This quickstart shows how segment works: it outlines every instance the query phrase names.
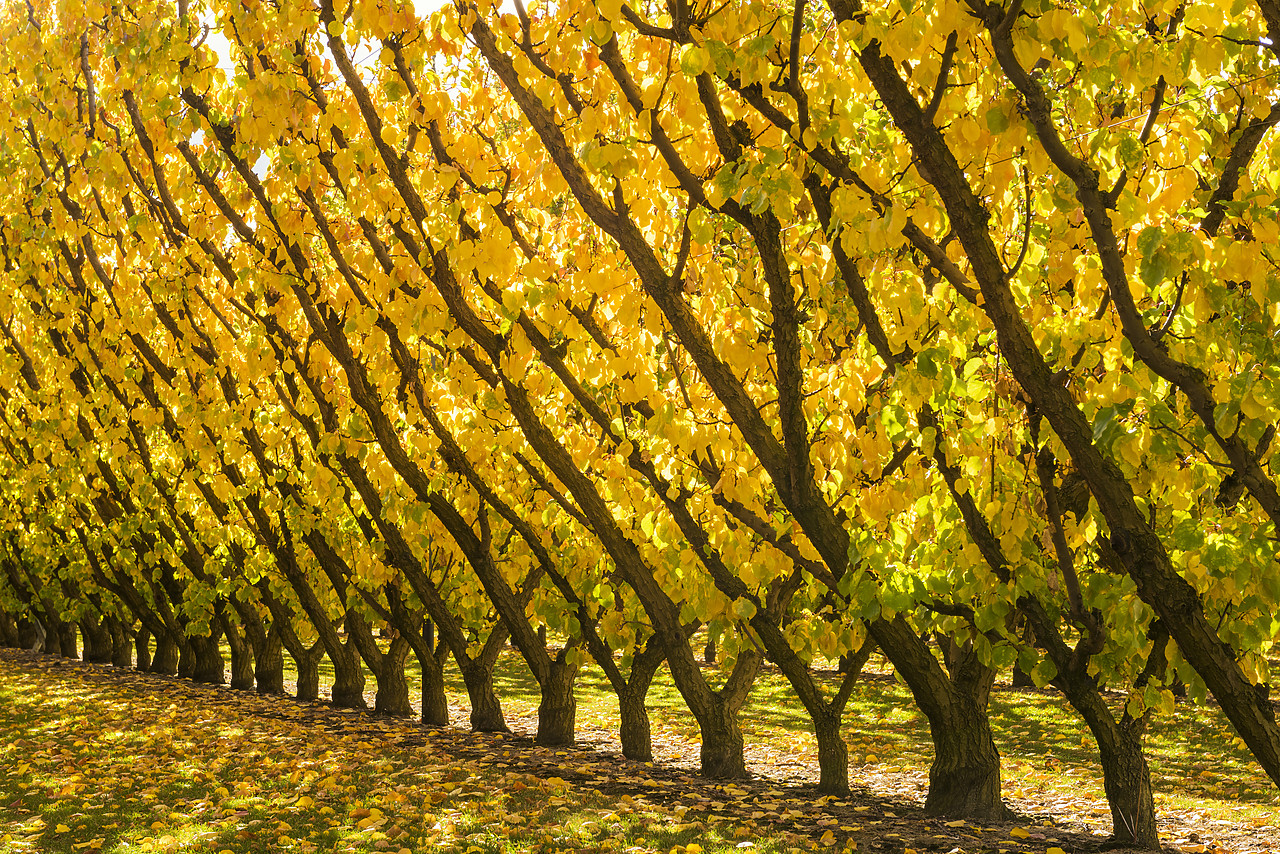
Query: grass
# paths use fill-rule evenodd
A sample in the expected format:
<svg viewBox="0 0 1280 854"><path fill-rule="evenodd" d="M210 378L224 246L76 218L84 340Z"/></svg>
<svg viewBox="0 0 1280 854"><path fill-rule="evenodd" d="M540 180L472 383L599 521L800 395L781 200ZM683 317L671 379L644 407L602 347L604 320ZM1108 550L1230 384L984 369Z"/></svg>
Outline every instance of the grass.
<svg viewBox="0 0 1280 854"><path fill-rule="evenodd" d="M1217 707L1180 703L1172 716L1155 718L1145 742L1158 811L1193 813L1206 826L1222 823L1280 832L1280 792L1264 774ZM999 689L992 694L990 714L993 733L1002 756L1006 795L1015 809L1025 813L1084 819L1101 832L1110 830L1095 740L1058 692ZM889 664L877 654L869 664L849 703L844 730L854 767L853 781L881 794L923 797L924 775L933 757L926 719L914 706L907 688L892 678ZM765 668L740 718L749 750L761 766L780 755L817 771L817 751L804 710L784 678L771 668ZM688 762L697 758L698 729L664 667L658 674L648 697L655 739L688 743L682 753ZM494 680L507 715L525 719L532 735L538 702L537 685L518 654L509 651L500 660ZM579 723L617 731L617 703L601 670L585 665L578 684ZM450 697L465 704L467 693L451 667L447 687ZM412 655L408 665L411 697L418 697L419 674ZM322 670L322 684L327 685L332 673ZM453 721L465 727L465 716ZM367 689L375 688L370 674ZM1124 699L1115 697L1117 710Z"/></svg>
<svg viewBox="0 0 1280 854"><path fill-rule="evenodd" d="M351 717L269 698L146 679L83 681L54 666L42 670L0 657L0 851L104 851L122 854L200 850L240 852L454 851L475 854L504 851L725 851L743 842L742 828L685 819L680 810L664 810L639 801L580 789L557 777L543 778L501 767L501 738L488 737L495 750L495 762L458 761L425 738L407 746L397 721ZM753 851L787 851L787 834L749 832Z"/></svg>
<svg viewBox="0 0 1280 854"><path fill-rule="evenodd" d="M748 842L758 851L791 851L814 839L746 821L717 822L679 806L601 793L588 786L521 770L499 737L482 737L488 759L458 758L428 742L406 745L401 724L236 692L132 676L152 688L59 678L61 667L32 670L0 657L0 851L108 851L120 854L165 851L459 851L726 851ZM1215 708L1185 705L1153 726L1147 743L1166 840L1218 833L1275 840L1280 798ZM1006 796L1023 816L1069 818L1100 834L1110 830L1093 740L1059 696L1050 692L997 690L991 701L992 727L1003 757ZM931 755L927 725L882 661L874 661L850 701L845 732L853 758L853 784L877 796L919 801ZM750 767L759 772L816 771L816 748L802 709L779 674L766 668L742 716ZM688 767L697 763L697 729L664 669L648 695L659 761ZM538 700L536 686L517 654L507 652L495 673L498 692L514 730L532 735ZM579 725L594 741L617 728L617 706L599 669L586 667L579 683ZM449 668L454 724L466 726L465 690ZM416 700L419 676L411 659L410 690ZM325 661L321 686L332 677Z"/></svg>

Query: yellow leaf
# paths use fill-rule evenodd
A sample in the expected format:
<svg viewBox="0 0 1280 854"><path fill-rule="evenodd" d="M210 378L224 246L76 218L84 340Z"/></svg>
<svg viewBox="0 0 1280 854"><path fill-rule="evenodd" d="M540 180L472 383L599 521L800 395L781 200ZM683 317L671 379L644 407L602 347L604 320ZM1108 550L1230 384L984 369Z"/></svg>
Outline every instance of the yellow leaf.
<svg viewBox="0 0 1280 854"><path fill-rule="evenodd" d="M966 822L963 820L955 820L955 821L946 822L946 826L954 828L961 827L965 826Z"/></svg>
<svg viewBox="0 0 1280 854"><path fill-rule="evenodd" d="M831 830L827 830L820 839L820 844L827 846L834 844L835 840L835 835Z"/></svg>
<svg viewBox="0 0 1280 854"><path fill-rule="evenodd" d="M69 832L70 828L67 826L62 824L58 824L55 828L55 833L64 833Z"/></svg>
<svg viewBox="0 0 1280 854"><path fill-rule="evenodd" d="M1062 848L1056 847L1051 847L1046 850L1046 854L1067 854Z"/></svg>
<svg viewBox="0 0 1280 854"><path fill-rule="evenodd" d="M1021 828L1013 828L1009 833L1010 836L1021 839L1029 837L1030 834L1028 830Z"/></svg>

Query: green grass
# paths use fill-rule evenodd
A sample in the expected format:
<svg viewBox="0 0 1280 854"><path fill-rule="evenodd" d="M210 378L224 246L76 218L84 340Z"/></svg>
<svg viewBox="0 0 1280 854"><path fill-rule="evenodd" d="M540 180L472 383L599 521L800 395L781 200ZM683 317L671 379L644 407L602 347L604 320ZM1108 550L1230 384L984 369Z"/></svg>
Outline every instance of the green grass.
<svg viewBox="0 0 1280 854"><path fill-rule="evenodd" d="M1105 831L1110 829L1096 744L1088 730L1058 692L997 689L992 696L990 711L993 733L1002 756L1006 796L1017 811L1077 818ZM1155 718L1145 743L1159 812L1194 812L1204 824L1215 822L1280 831L1280 793L1264 774L1217 707L1180 703L1172 716ZM844 736L850 747L854 785L864 785L880 794L923 795L921 775L933 758L926 719L913 705L908 689L889 677L892 668L877 654L853 694L845 718ZM804 710L785 679L772 668L765 668L741 717L749 754L758 747L762 761L779 753L817 769L817 749ZM698 729L664 667L656 677L648 698L655 738L689 742L685 760L697 760ZM531 734L538 703L537 685L519 656L510 650L500 660L494 680L507 716L524 718ZM617 703L601 670L589 664L581 673L578 693L580 725L598 725L616 733L618 722ZM450 699L466 705L466 691L452 666L446 670ZM412 655L408 661L411 698L418 698L419 674ZM895 783L886 777L912 775L917 779ZM322 685L328 685L332 672L322 670ZM1124 698L1116 696L1112 701L1118 710ZM367 691L376 687L370 674Z"/></svg>
<svg viewBox="0 0 1280 854"><path fill-rule="evenodd" d="M17 824L0 825L0 850L7 850L2 833L20 841L22 826L46 850L78 851L73 845L100 838L108 850L133 853L194 844L215 851L257 851L279 830L273 846L293 850L390 850L445 845L460 850L540 850L632 847L664 851L692 842L709 851L733 847L749 827L727 831L690 827L675 814L657 818L607 798L552 790L511 770L495 777L461 764L420 777L405 770L424 766L424 756L371 743L365 747L342 740L331 760L316 759L315 733L299 721L283 736L259 718L264 709L277 716L299 707L248 697L230 721L214 715L201 730L178 704L166 712L182 723L165 742L160 780L146 782L140 770L127 785L100 792L86 781L104 777L51 753L42 760L53 774L36 788L44 803ZM1216 708L1182 704L1172 716L1155 721L1147 742L1159 810L1172 837L1191 828L1231 828L1273 840L1280 797ZM1003 758L1006 798L1023 815L1075 820L1097 833L1110 830L1094 741L1063 700L1053 692L996 690L991 701L992 727ZM853 758L852 783L873 795L920 800L932 754L926 721L877 657L851 697L844 731ZM816 746L802 708L781 676L766 667L741 717L751 767L765 772L776 759L817 772ZM656 678L648 699L659 761L696 765L698 730L664 669ZM532 735L538 701L536 685L518 655L509 651L501 658L494 681L514 730ZM451 785L447 811L425 812L417 824L397 813L380 827L361 829L355 812L394 797L397 785L409 785L421 803L432 804L438 786ZM583 730L617 732L617 705L600 670L588 665L580 677L578 723ZM93 720L80 750L149 751L147 728L119 726L108 733ZM27 716L2 723L16 732L53 727L6 683L1 704ZM35 761L6 734L7 753L0 755L0 800L15 790L14 768ZM466 693L451 666L447 683L456 725L466 726ZM212 737L222 752L212 761L191 758ZM274 769L291 767L292 752L305 757L296 781ZM419 677L413 658L409 662L410 696L417 702ZM72 715L79 699L43 699ZM768 835L753 840L761 851L783 843ZM481 807L494 787L504 791L495 808ZM321 667L322 695L332 679L327 659ZM119 705L104 686L99 701ZM249 791L235 785L246 780L262 780ZM53 735L63 745L75 726ZM298 807L300 797L315 799L315 807ZM340 770L336 775L323 770L330 761ZM375 684L370 674L366 688L371 699ZM31 823L43 813L43 829ZM282 815L288 831L275 826Z"/></svg>

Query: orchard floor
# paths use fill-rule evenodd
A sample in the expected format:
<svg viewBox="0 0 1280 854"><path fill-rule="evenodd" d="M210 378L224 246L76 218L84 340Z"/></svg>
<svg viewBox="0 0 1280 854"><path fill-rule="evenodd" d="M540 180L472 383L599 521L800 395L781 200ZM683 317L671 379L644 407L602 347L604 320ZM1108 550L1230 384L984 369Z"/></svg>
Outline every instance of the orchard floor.
<svg viewBox="0 0 1280 854"><path fill-rule="evenodd" d="M748 762L754 778L731 786L694 775L697 752L687 721L669 717L660 697L654 714L655 766L622 760L606 717L593 713L582 723L577 747L552 750L532 744L535 704L503 698L512 735L474 735L461 728L429 729L409 719L394 719L101 666L0 650L0 851L103 852L389 852L607 851L648 852L851 850L870 852L1083 852L1103 849L1108 815L1069 752L1032 773L1023 757L1006 758L1006 790L1020 820L994 824L950 822L925 816L919 809L926 774L854 748L854 794L848 799L816 798L811 744L785 728L753 724L748 733ZM1216 781L1162 781L1161 832L1171 851L1280 852L1277 801L1251 779L1226 792ZM1062 701L1033 692L1032 702L1047 706ZM455 723L465 721L466 708L452 708ZM1061 789L1045 783L1045 777L1064 777ZM885 677L869 674L868 692Z"/></svg>

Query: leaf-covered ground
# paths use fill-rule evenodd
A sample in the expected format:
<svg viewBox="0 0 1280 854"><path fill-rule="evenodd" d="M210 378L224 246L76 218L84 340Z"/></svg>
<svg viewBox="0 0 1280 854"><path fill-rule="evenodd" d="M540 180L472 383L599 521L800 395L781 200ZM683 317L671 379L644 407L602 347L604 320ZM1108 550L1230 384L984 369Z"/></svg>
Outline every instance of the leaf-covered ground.
<svg viewBox="0 0 1280 854"><path fill-rule="evenodd" d="M911 718L888 707L898 686L872 677L861 690L857 714L880 717L869 738L854 740L856 793L849 800L817 799L808 787L811 745L770 715L786 717L788 706L769 701L767 681L748 728L754 780L736 786L703 780L690 772L696 748L679 716L671 716L661 691L655 695L655 740L662 762L656 767L627 762L609 747L608 721L587 701L582 746L559 751L535 747L527 736L475 735L456 728L432 730L415 723L160 677L4 651L0 653L0 851L114 852L405 851L587 851L676 852L833 850L1046 853L1098 850L1106 821L1084 745L1059 744L1039 768L1006 747L1008 789L1022 820L988 826L931 819L915 808L924 774L910 763L920 741ZM1211 722L1198 737L1210 774L1163 786L1164 836L1182 850L1272 851L1280 849L1275 796L1245 767L1236 781L1220 782L1213 746L1221 734L1202 708L1197 718ZM1019 694L1025 715L996 711L1006 739L1023 734L1028 745L1057 743L1038 730L1066 721L1052 696ZM533 722L521 701L506 703L516 733L531 732ZM1155 763L1194 768L1183 755L1160 756L1165 741L1157 734Z"/></svg>

